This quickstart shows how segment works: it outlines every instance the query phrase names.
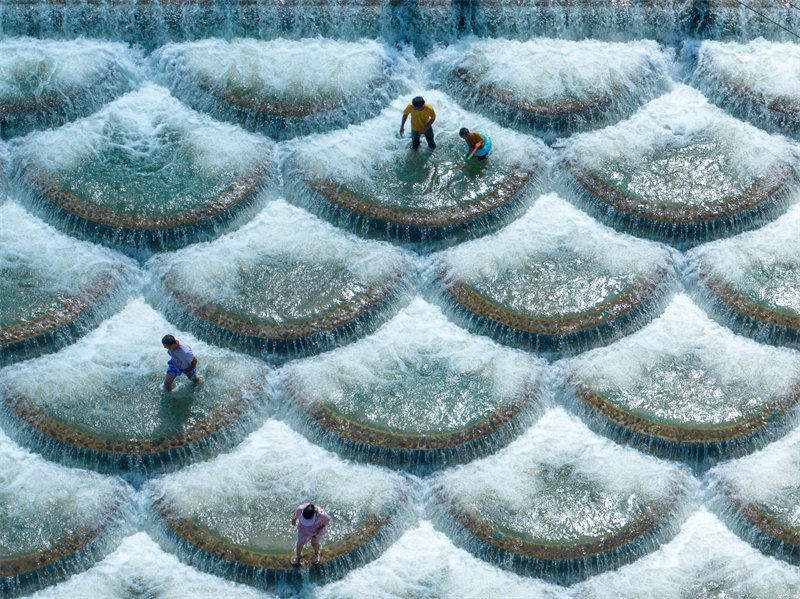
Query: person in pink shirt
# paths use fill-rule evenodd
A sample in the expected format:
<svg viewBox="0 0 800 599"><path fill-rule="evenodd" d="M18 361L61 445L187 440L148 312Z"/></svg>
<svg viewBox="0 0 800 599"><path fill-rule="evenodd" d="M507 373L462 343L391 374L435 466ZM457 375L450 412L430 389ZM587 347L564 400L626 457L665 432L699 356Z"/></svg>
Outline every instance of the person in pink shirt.
<svg viewBox="0 0 800 599"><path fill-rule="evenodd" d="M331 520L330 516L321 508L310 503L303 503L297 507L291 522L292 526L297 526L298 538L296 549L291 561L292 565L298 566L302 549L309 540L314 551L314 564L320 564L320 545L319 541L326 532L327 527Z"/></svg>

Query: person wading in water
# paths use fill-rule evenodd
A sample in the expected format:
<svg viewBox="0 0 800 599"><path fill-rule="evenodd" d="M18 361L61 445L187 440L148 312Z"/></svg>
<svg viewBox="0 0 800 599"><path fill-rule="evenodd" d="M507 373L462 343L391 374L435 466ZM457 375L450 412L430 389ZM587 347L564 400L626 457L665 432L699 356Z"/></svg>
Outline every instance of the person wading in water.
<svg viewBox="0 0 800 599"><path fill-rule="evenodd" d="M296 508L291 524L297 527L298 538L295 552L291 560L291 564L295 566L299 565L300 557L303 547L310 540L314 553L314 564L320 564L320 540L327 530L327 527L331 520L330 516L321 508L310 503L303 503Z"/></svg>
<svg viewBox="0 0 800 599"><path fill-rule="evenodd" d="M466 166L473 156L480 161L486 160L492 147L492 142L490 137L485 133L478 131L471 132L467 127L462 127L458 135L464 140L467 147L467 155L463 166Z"/></svg>
<svg viewBox="0 0 800 599"><path fill-rule="evenodd" d="M436 148L432 126L436 118L435 112L431 106L425 103L425 100L420 96L416 96L406 108L403 113L400 129L400 136L404 136L404 130L406 121L409 115L411 116L411 125L412 147L415 151L419 148L420 142L420 136L424 134L429 147L432 149Z"/></svg>

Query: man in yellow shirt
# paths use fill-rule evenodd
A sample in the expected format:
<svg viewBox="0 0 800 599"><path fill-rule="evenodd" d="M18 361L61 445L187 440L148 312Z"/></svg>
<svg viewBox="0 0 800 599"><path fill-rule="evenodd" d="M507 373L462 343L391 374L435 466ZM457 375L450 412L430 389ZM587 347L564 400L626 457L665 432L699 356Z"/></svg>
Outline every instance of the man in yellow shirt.
<svg viewBox="0 0 800 599"><path fill-rule="evenodd" d="M407 118L411 114L412 149L417 150L420 144L420 135L424 134L429 147L434 150L436 146L432 129L432 125L436 118L436 114L431 106L425 103L425 100L420 96L416 96L406 108L403 113L400 130L400 136L402 137L404 133L404 129Z"/></svg>

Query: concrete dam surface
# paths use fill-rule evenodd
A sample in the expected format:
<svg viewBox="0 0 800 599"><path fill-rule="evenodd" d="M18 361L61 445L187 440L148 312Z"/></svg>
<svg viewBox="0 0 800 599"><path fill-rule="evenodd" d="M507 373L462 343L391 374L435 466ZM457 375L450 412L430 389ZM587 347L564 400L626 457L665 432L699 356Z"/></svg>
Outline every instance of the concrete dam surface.
<svg viewBox="0 0 800 599"><path fill-rule="evenodd" d="M800 593L800 3L790 0L1 0L0 5L0 599L796 599ZM295 509L311 501L330 519L296 559ZM428 105L401 126L402 114L417 95Z"/></svg>

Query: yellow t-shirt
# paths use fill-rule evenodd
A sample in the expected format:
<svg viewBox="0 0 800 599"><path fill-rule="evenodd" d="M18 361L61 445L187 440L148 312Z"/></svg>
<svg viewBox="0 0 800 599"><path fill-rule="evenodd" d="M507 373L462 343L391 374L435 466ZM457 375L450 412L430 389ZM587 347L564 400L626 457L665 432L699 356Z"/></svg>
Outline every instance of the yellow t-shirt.
<svg viewBox="0 0 800 599"><path fill-rule="evenodd" d="M426 103L420 110L414 109L412 104L409 104L404 111L403 115L411 115L411 129L414 131L422 131L427 127L429 120L435 118L435 113L432 107Z"/></svg>

